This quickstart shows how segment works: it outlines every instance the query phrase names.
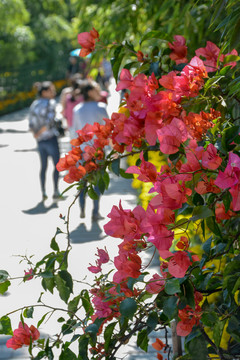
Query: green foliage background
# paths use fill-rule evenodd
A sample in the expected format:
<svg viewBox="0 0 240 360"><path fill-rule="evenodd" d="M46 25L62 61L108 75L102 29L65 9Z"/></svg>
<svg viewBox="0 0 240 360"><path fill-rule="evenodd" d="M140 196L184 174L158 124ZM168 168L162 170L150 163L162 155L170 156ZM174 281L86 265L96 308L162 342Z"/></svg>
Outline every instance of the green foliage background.
<svg viewBox="0 0 240 360"><path fill-rule="evenodd" d="M132 2L125 0L42 0L37 1L27 0L0 0L0 68L13 67L46 59L53 60L72 49L79 47L77 40L77 33L84 31L89 31L93 25L100 32L101 40L109 42L114 41L121 42L127 38L134 46L139 45L139 39L147 32L153 30L160 30L172 35L177 34L184 35L188 41L189 50L205 45L207 39L217 43L221 42L230 48L239 48L240 26L240 2L235 0L206 0L202 1L192 0L136 0Z"/></svg>

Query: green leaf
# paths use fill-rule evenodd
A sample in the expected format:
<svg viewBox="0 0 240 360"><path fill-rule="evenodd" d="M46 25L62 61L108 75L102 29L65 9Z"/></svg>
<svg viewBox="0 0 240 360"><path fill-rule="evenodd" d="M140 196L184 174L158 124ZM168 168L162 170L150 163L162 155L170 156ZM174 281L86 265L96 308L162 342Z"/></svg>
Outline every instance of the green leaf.
<svg viewBox="0 0 240 360"><path fill-rule="evenodd" d="M235 62L240 60L240 57L236 55L228 55L224 57L223 63L224 65L230 62Z"/></svg>
<svg viewBox="0 0 240 360"><path fill-rule="evenodd" d="M227 329L227 333L229 333L239 344L240 340L239 323L239 319L234 316L232 316L229 321Z"/></svg>
<svg viewBox="0 0 240 360"><path fill-rule="evenodd" d="M98 194L96 192L93 188L92 185L88 190L88 195L90 198L94 200L98 200L99 198Z"/></svg>
<svg viewBox="0 0 240 360"><path fill-rule="evenodd" d="M120 173L120 158L113 160L111 164L111 168L112 172L116 174L118 177Z"/></svg>
<svg viewBox="0 0 240 360"><path fill-rule="evenodd" d="M155 30L153 30L145 34L142 38L140 42L140 45L146 40L155 38L161 40L172 41L172 37L168 34L161 31Z"/></svg>
<svg viewBox="0 0 240 360"><path fill-rule="evenodd" d="M82 335L78 341L79 345L79 351L78 360L89 360L88 355L88 347L89 339L85 333L84 335Z"/></svg>
<svg viewBox="0 0 240 360"><path fill-rule="evenodd" d="M66 285L69 289L72 294L73 291L73 283L71 274L67 271L65 270L61 270L59 273L60 277L65 281Z"/></svg>
<svg viewBox="0 0 240 360"><path fill-rule="evenodd" d="M10 281L6 280L8 281L6 281L2 283L0 283L0 294L2 294L2 295L7 292L8 289L11 284Z"/></svg>
<svg viewBox="0 0 240 360"><path fill-rule="evenodd" d="M89 333L87 332L97 334L99 329L99 328L96 324L92 323L94 324L91 324L85 328L85 333Z"/></svg>
<svg viewBox="0 0 240 360"><path fill-rule="evenodd" d="M102 195L104 193L105 189L105 183L102 177L101 177L98 182L97 184L99 189Z"/></svg>
<svg viewBox="0 0 240 360"><path fill-rule="evenodd" d="M189 342L188 346L188 350L193 359L202 360L207 360L208 358L208 353L206 341L204 340L203 336L198 336L200 337L196 337L191 341Z"/></svg>
<svg viewBox="0 0 240 360"><path fill-rule="evenodd" d="M104 347L105 351L108 351L114 329L117 323L118 322L114 322L110 324L106 327L106 328L104 332L104 338L105 342L104 343Z"/></svg>
<svg viewBox="0 0 240 360"><path fill-rule="evenodd" d="M88 291L86 290L82 290L81 295L82 304L85 310L86 314L92 315L93 313L93 307L92 307Z"/></svg>
<svg viewBox="0 0 240 360"><path fill-rule="evenodd" d="M150 313L148 318L146 324L148 327L148 334L150 329L150 331L151 331L155 329L155 328L158 323L158 316L157 311L156 313L155 311Z"/></svg>
<svg viewBox="0 0 240 360"><path fill-rule="evenodd" d="M100 327L95 324L91 324L85 329L85 333L89 335L91 339L90 341L91 345L95 345L95 344L97 340L97 335L99 328Z"/></svg>
<svg viewBox="0 0 240 360"><path fill-rule="evenodd" d="M119 308L121 315L128 318L132 318L137 309L137 305L135 300L131 298L125 298L121 303Z"/></svg>
<svg viewBox="0 0 240 360"><path fill-rule="evenodd" d="M225 212L227 212L230 208L230 207L232 200L232 196L229 192L228 190L224 195L223 198L223 203L225 208Z"/></svg>
<svg viewBox="0 0 240 360"><path fill-rule="evenodd" d="M69 316L73 316L72 312L73 313L75 313L77 311L79 302L81 297L81 295L79 295L75 297L68 303L68 311L70 312Z"/></svg>
<svg viewBox="0 0 240 360"><path fill-rule="evenodd" d="M219 320L218 318L218 320L215 324L213 328L213 338L215 343L218 348L220 345L221 340L224 326L226 322L226 320Z"/></svg>
<svg viewBox="0 0 240 360"><path fill-rule="evenodd" d="M107 190L110 182L110 178L108 173L106 172L105 171L102 177L104 181L105 185L105 187Z"/></svg>
<svg viewBox="0 0 240 360"><path fill-rule="evenodd" d="M119 172L120 176L126 179L133 179L133 174L127 173L126 174L125 170L120 168Z"/></svg>
<svg viewBox="0 0 240 360"><path fill-rule="evenodd" d="M165 287L165 292L169 295L174 295L176 293L180 293L181 291L180 287L180 283L178 279L174 278L175 279L171 279L167 280Z"/></svg>
<svg viewBox="0 0 240 360"><path fill-rule="evenodd" d="M138 333L137 340L137 346L138 346L143 350L146 352L148 351L148 344L149 340L147 331L148 330L144 329Z"/></svg>
<svg viewBox="0 0 240 360"><path fill-rule="evenodd" d="M43 278L42 281L42 285L45 291L48 290L53 294L53 290L55 285L54 277L50 278Z"/></svg>
<svg viewBox="0 0 240 360"><path fill-rule="evenodd" d="M230 41L230 44L229 45L231 49L236 48L234 47L239 46L240 38L240 18L236 23L233 31L232 34Z"/></svg>
<svg viewBox="0 0 240 360"><path fill-rule="evenodd" d="M170 296L164 301L163 310L164 314L170 319L168 320L172 320L175 316L177 312L177 306L178 298L175 296Z"/></svg>
<svg viewBox="0 0 240 360"><path fill-rule="evenodd" d="M59 251L59 247L55 239L55 237L53 237L51 241L51 242L50 246L53 250L58 252Z"/></svg>
<svg viewBox="0 0 240 360"><path fill-rule="evenodd" d="M56 283L56 287L59 293L60 298L66 303L67 303L69 297L71 292L69 288L66 284L66 283L58 273L54 278Z"/></svg>
<svg viewBox="0 0 240 360"><path fill-rule="evenodd" d="M23 316L26 318L33 318L33 314L34 308L32 307L28 308L26 308L23 312Z"/></svg>
<svg viewBox="0 0 240 360"><path fill-rule="evenodd" d="M220 237L222 237L222 234L218 225L216 222L215 217L213 216L210 217L206 219L206 224L211 231L216 235Z"/></svg>
<svg viewBox="0 0 240 360"><path fill-rule="evenodd" d="M228 275L230 275L234 274L239 271L240 267L240 261L238 260L233 260L227 264L224 270L224 277Z"/></svg>
<svg viewBox="0 0 240 360"><path fill-rule="evenodd" d="M219 75L223 76L226 75L227 71L228 73L231 68L231 65L229 65L224 67L219 71Z"/></svg>
<svg viewBox="0 0 240 360"><path fill-rule="evenodd" d="M0 270L0 283L2 282L6 282L4 281L7 280L9 276L8 272L4 270Z"/></svg>
<svg viewBox="0 0 240 360"><path fill-rule="evenodd" d="M9 317L8 316L4 316L0 318L0 334L11 335L13 334L11 323L11 321Z"/></svg>
<svg viewBox="0 0 240 360"><path fill-rule="evenodd" d="M65 350L61 352L59 359L60 360L77 360L77 358L75 354L68 348L66 349Z"/></svg>
<svg viewBox="0 0 240 360"><path fill-rule="evenodd" d="M221 144L222 144L223 149L226 151L228 151L232 149L232 145L230 145L238 135L240 131L240 127L238 126L233 126L229 128L228 128L223 131Z"/></svg>
<svg viewBox="0 0 240 360"><path fill-rule="evenodd" d="M202 206L199 206L195 207L193 211L192 216L190 219L191 221L195 221L197 220L206 218L214 215L213 211L211 210L206 206L200 205Z"/></svg>
<svg viewBox="0 0 240 360"><path fill-rule="evenodd" d="M115 50L114 53L114 57L110 59L112 68L114 79L115 77L116 83L118 80L118 75L119 71L123 58L125 54L125 51L123 45L119 45Z"/></svg>
<svg viewBox="0 0 240 360"><path fill-rule="evenodd" d="M211 235L207 240L203 243L202 248L203 249L205 253L209 254L211 249L212 237Z"/></svg>
<svg viewBox="0 0 240 360"><path fill-rule="evenodd" d="M37 275L45 279L53 278L54 276L53 272L51 271L47 271L49 270L41 272Z"/></svg>
<svg viewBox="0 0 240 360"><path fill-rule="evenodd" d="M193 203L195 206L204 205L204 200L202 196L200 194L196 193L195 193L193 197Z"/></svg>
<svg viewBox="0 0 240 360"><path fill-rule="evenodd" d="M41 324L42 324L46 317L50 312L48 312L44 314L40 320L39 320L37 324L37 328L39 328Z"/></svg>
<svg viewBox="0 0 240 360"><path fill-rule="evenodd" d="M193 309L195 308L194 289L193 286L190 280L186 280L182 285L183 291L182 291L185 296L187 300L187 304Z"/></svg>
<svg viewBox="0 0 240 360"><path fill-rule="evenodd" d="M204 325L211 327L213 327L216 322L218 321L218 317L216 313L212 311L213 312L207 312L203 313L201 317L201 321L202 321Z"/></svg>

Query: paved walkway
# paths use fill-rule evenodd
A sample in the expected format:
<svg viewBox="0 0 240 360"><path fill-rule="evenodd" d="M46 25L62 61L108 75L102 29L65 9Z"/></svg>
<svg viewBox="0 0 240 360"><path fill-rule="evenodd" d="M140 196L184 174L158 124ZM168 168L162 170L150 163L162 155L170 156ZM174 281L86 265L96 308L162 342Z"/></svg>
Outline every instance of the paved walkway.
<svg viewBox="0 0 240 360"><path fill-rule="evenodd" d="M63 222L58 215L66 215L68 207L74 199L75 190L71 189L63 202L53 202L51 198L53 191L51 180L53 165L49 163L47 178L47 191L49 198L44 204L41 200L39 173L40 163L35 141L28 129L28 122L27 118L28 108L20 111L0 117L0 163L1 171L0 190L1 206L0 211L1 225L0 229L1 243L0 263L2 268L8 271L12 277L21 276L26 268L25 264L19 264L21 257L15 256L24 255L30 256L34 253L33 261L37 261L47 253L51 251L49 245L57 226L64 230ZM136 193L131 187L130 181L111 175L111 183L109 189L102 197L100 203L100 212L106 218L96 223L91 222L92 199L87 199L87 215L84 221L79 217L79 204L75 203L72 209L70 227L73 248L69 261L69 270L75 279L83 279L87 272L86 270L90 263L95 263L95 257L96 247L107 247L112 258L116 253L119 240L108 237L103 230L103 226L107 221L107 215L114 204L118 205L121 198L123 208L133 208L136 203ZM35 304L41 291L40 282L27 282L19 287L20 281L15 280L8 293L0 297L1 305L0 316L21 306ZM26 349L20 349L16 351L6 348L5 344L7 337L0 336L0 359L12 359L25 360L29 359ZM147 354L136 352L135 346L130 344L118 355L128 360L136 359L149 360L156 357L151 352ZM56 321L54 317L46 324L42 324L41 334L55 332ZM65 137L60 140L61 155L68 151L69 143L69 138ZM46 293L46 301L54 306L63 305L55 297ZM12 326L16 329L19 321L19 313L13 315ZM68 185L60 178L60 190L63 191ZM64 239L59 236L59 244L64 248L66 243ZM41 312L36 311L34 315L41 317ZM28 323L32 324L29 318ZM114 107L111 102L112 110Z"/></svg>

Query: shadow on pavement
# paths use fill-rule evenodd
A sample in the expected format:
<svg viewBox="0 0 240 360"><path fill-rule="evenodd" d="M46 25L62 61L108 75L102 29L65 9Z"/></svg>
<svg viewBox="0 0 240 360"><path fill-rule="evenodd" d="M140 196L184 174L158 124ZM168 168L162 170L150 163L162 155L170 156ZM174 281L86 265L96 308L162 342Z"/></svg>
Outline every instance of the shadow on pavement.
<svg viewBox="0 0 240 360"><path fill-rule="evenodd" d="M53 203L49 206L47 208L42 200L40 203L39 203L34 207L26 210L22 210L23 213L26 214L32 215L48 213L47 212L55 208L59 208L58 207L57 203Z"/></svg>
<svg viewBox="0 0 240 360"><path fill-rule="evenodd" d="M31 149L17 149L13 151L15 152L35 152L39 150L37 148L33 148Z"/></svg>
<svg viewBox="0 0 240 360"><path fill-rule="evenodd" d="M91 241L94 241L103 240L107 235L103 233L103 232L98 223L99 222L92 222L91 230L87 230L85 223L81 223L77 228L70 233L70 237L71 243L79 244Z"/></svg>
<svg viewBox="0 0 240 360"><path fill-rule="evenodd" d="M24 130L9 129L4 130L0 128L0 133L10 133L14 134L15 133L27 133L30 131Z"/></svg>

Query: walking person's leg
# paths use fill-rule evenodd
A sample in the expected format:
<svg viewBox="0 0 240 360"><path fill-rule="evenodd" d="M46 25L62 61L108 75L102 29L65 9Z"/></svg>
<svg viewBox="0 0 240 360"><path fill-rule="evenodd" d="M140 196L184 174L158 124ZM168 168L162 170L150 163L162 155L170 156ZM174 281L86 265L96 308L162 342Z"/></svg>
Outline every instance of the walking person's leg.
<svg viewBox="0 0 240 360"><path fill-rule="evenodd" d="M83 188L80 193L79 197L80 211L80 218L85 218L85 209L86 195L84 190L86 189L84 188Z"/></svg>
<svg viewBox="0 0 240 360"><path fill-rule="evenodd" d="M99 198L96 200L94 200L93 208L92 219L94 221L100 220L104 218L104 217L101 216L99 212L99 208L100 194L101 194L99 189L98 186L95 186L94 189L97 194L98 194Z"/></svg>
<svg viewBox="0 0 240 360"><path fill-rule="evenodd" d="M57 169L56 170L56 166L60 158L60 155L58 142L57 137L53 137L47 141L48 152L49 156L53 159L54 167L53 175L54 193L53 197L55 198L59 198L60 196L60 194L58 188L59 173Z"/></svg>
<svg viewBox="0 0 240 360"><path fill-rule="evenodd" d="M47 198L45 186L46 179L47 161L48 154L46 150L45 141L39 141L38 144L38 148L40 156L40 162L41 166L40 173L40 181L42 193L42 196L43 200L46 200Z"/></svg>

